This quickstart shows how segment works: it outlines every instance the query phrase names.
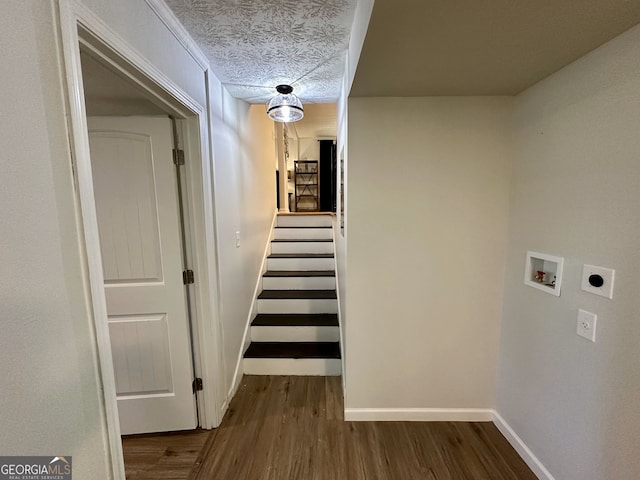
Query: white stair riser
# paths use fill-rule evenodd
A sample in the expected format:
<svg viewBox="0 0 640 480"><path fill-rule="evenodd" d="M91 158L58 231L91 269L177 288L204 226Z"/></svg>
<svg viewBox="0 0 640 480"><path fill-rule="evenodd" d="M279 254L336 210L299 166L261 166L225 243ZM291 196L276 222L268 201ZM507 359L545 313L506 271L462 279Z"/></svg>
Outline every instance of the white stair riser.
<svg viewBox="0 0 640 480"><path fill-rule="evenodd" d="M310 313L337 313L337 300L331 299L258 299L257 303L258 307L258 313L272 313L276 314L299 313L305 314Z"/></svg>
<svg viewBox="0 0 640 480"><path fill-rule="evenodd" d="M251 329L251 339L255 342L338 342L340 336L338 327L316 326L253 326Z"/></svg>
<svg viewBox="0 0 640 480"><path fill-rule="evenodd" d="M267 258L267 269L277 271L294 271L299 270L303 271L316 270L334 270L334 258Z"/></svg>
<svg viewBox="0 0 640 480"><path fill-rule="evenodd" d="M283 215L277 217L277 225L281 227L295 227L306 226L304 227L313 226L332 226L332 217L328 215Z"/></svg>
<svg viewBox="0 0 640 480"><path fill-rule="evenodd" d="M333 254L333 242L272 242L271 247L271 253L278 254L294 253L327 254Z"/></svg>
<svg viewBox="0 0 640 480"><path fill-rule="evenodd" d="M337 359L314 359L262 358L244 358L243 363L244 373L248 375L280 375L319 376L337 376L341 375L341 360Z"/></svg>
<svg viewBox="0 0 640 480"><path fill-rule="evenodd" d="M279 239L332 239L332 228L278 228L274 230L274 238Z"/></svg>
<svg viewBox="0 0 640 480"><path fill-rule="evenodd" d="M336 288L335 277L264 277L262 283L263 290L332 290Z"/></svg>

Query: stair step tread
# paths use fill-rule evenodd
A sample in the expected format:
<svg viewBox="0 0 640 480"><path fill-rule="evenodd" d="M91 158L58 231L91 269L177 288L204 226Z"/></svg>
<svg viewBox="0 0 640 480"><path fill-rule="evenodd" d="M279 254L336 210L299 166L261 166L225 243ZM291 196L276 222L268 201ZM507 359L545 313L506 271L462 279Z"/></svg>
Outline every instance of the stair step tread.
<svg viewBox="0 0 640 480"><path fill-rule="evenodd" d="M287 271L267 270L263 275L263 277L335 277L335 270L326 270L304 271Z"/></svg>
<svg viewBox="0 0 640 480"><path fill-rule="evenodd" d="M276 226L275 229L330 229L333 227L331 226Z"/></svg>
<svg viewBox="0 0 640 480"><path fill-rule="evenodd" d="M337 299L336 290L264 290L258 295L258 299Z"/></svg>
<svg viewBox="0 0 640 480"><path fill-rule="evenodd" d="M252 342L244 355L244 358L320 358L341 359L340 350L338 342Z"/></svg>
<svg viewBox="0 0 640 480"><path fill-rule="evenodd" d="M333 214L330 212L309 212L311 213L303 212L278 212L277 215L279 217L307 217L311 216L326 217L331 217ZM303 160L299 162L306 163L315 163L317 160Z"/></svg>
<svg viewBox="0 0 640 480"><path fill-rule="evenodd" d="M330 243L334 241L331 239L273 239L272 242L281 243L297 243L302 242L317 243L315 242ZM283 228L291 228L289 227L280 227Z"/></svg>
<svg viewBox="0 0 640 480"><path fill-rule="evenodd" d="M272 258L274 259L279 258L334 258L334 255L331 253L324 253L320 254L314 253L283 253L279 254L271 254L266 258Z"/></svg>
<svg viewBox="0 0 640 480"><path fill-rule="evenodd" d="M339 327L337 314L258 314L252 321L252 326L284 326Z"/></svg>

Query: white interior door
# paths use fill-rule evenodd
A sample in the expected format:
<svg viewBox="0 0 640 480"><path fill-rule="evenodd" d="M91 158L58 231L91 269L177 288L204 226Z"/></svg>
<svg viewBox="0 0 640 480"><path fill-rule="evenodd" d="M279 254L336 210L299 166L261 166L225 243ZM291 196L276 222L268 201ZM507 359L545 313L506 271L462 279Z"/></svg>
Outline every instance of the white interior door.
<svg viewBox="0 0 640 480"><path fill-rule="evenodd" d="M183 270L175 168L172 157L171 119L156 117L93 117L88 119L94 187L104 274L105 289L121 430L123 434L143 433L192 429L196 427L196 407L192 387L191 346L182 275Z"/></svg>

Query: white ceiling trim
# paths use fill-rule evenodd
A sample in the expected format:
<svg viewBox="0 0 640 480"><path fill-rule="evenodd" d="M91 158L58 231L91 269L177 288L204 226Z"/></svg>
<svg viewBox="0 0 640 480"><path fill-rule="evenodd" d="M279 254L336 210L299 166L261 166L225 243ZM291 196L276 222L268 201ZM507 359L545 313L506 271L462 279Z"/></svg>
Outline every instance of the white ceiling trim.
<svg viewBox="0 0 640 480"><path fill-rule="evenodd" d="M206 56L195 42L195 41L176 17L172 11L163 0L144 0L147 4L156 15L167 28L172 35L176 38L189 54L198 64L204 71L209 70L209 62Z"/></svg>

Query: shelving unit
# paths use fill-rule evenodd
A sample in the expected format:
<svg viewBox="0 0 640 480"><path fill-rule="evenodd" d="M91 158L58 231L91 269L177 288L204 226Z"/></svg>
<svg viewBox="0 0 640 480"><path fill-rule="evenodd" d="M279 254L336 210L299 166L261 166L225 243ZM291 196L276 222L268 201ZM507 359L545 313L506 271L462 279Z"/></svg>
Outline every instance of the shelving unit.
<svg viewBox="0 0 640 480"><path fill-rule="evenodd" d="M302 212L319 211L318 192L318 160L297 160L294 162L295 166L295 211Z"/></svg>

